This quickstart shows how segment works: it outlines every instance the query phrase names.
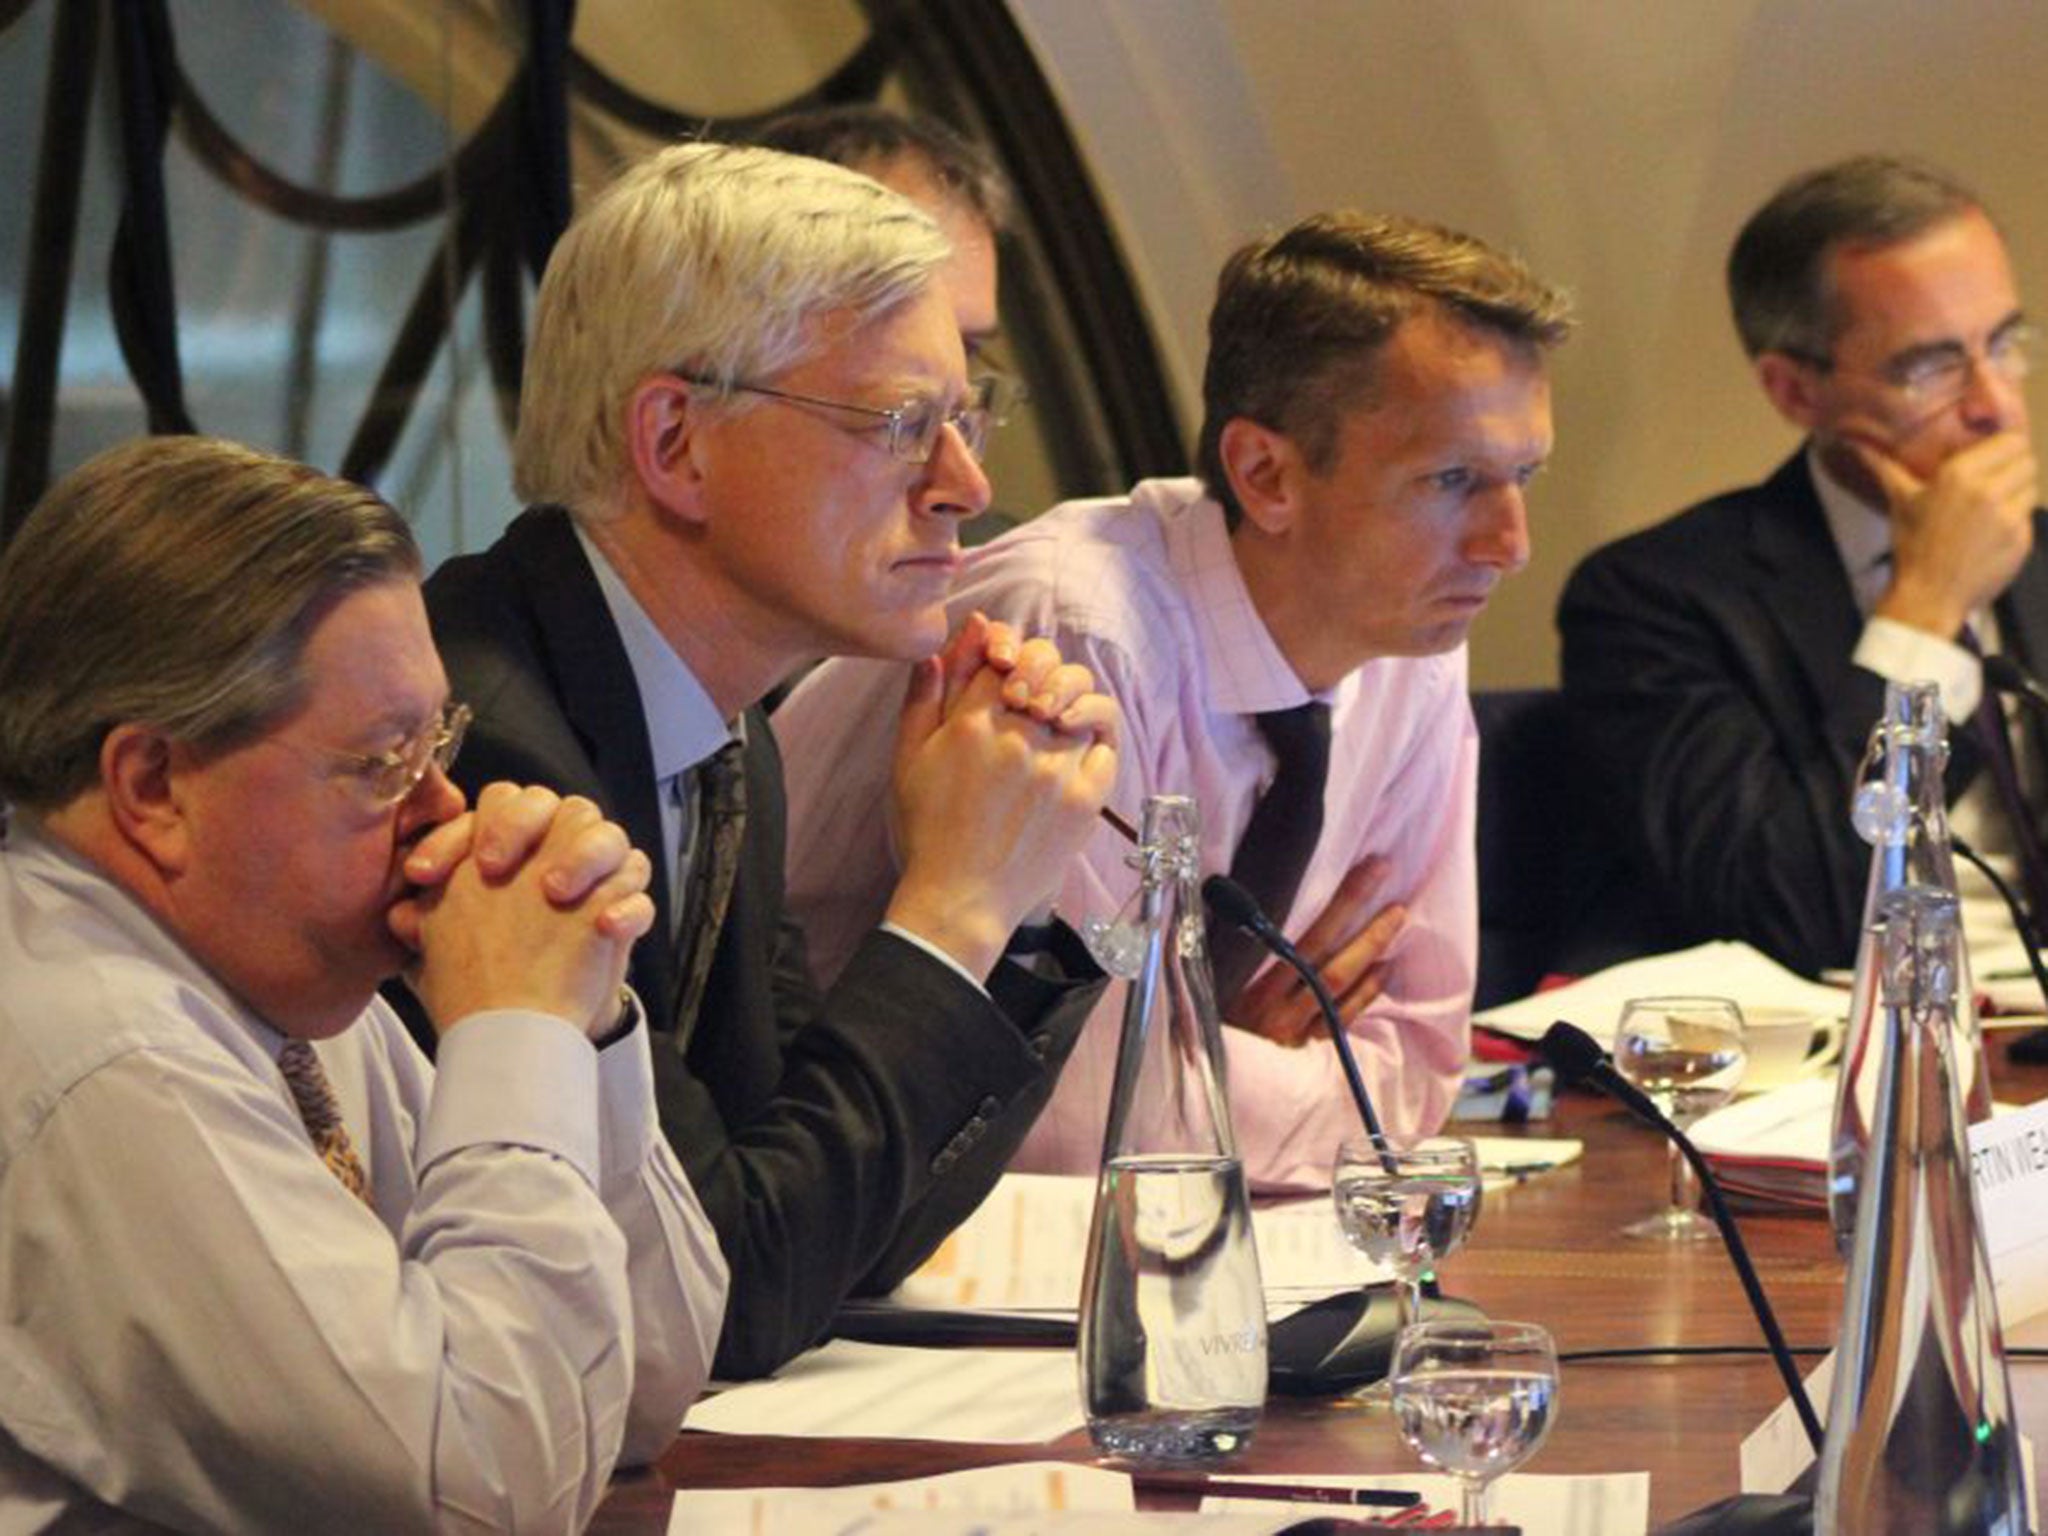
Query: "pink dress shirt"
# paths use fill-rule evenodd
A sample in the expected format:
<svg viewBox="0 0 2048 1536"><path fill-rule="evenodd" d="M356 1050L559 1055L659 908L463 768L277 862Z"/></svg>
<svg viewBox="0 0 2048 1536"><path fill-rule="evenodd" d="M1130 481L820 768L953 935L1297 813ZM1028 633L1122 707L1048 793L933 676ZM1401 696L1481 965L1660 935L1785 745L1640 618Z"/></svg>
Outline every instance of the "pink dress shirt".
<svg viewBox="0 0 2048 1536"><path fill-rule="evenodd" d="M1147 793L1192 793L1201 811L1204 870L1225 870L1274 763L1250 716L1309 698L1256 612L1233 557L1221 510L1192 479L1143 481L1128 497L1066 503L970 555L952 609L955 621L975 607L1028 633L1049 635L1123 706L1126 730L1112 805L1133 822ZM1463 647L1438 657L1374 659L1330 692L1333 741L1323 832L1283 928L1297 938L1321 911L1350 867L1373 854L1391 863L1379 900L1406 905L1408 921L1388 953L1385 992L1349 1027L1361 1069L1385 1128L1399 1136L1432 1132L1446 1117L1466 1058L1477 945L1474 834L1477 752ZM894 724L907 673L899 663L838 660L812 674L772 720L785 757L789 801L788 894L821 981L834 975L885 907L895 877L884 812ZM1228 1090L1239 1149L1255 1187L1326 1185L1336 1144L1359 1128L1332 1045L1324 1038L1293 1049L1226 1027ZM1022 1172L1090 1172L1098 1165L1126 988L1116 983L1088 1022L1050 1102L1012 1166ZM1117 913L1137 886L1121 838L1104 826L1071 868L1056 903L1070 922Z"/></svg>

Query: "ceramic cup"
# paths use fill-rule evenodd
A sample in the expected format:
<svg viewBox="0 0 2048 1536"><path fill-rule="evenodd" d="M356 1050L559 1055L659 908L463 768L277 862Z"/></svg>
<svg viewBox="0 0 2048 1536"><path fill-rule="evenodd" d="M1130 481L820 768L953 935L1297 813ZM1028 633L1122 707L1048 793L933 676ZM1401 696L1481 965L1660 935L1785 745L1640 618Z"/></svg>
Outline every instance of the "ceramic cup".
<svg viewBox="0 0 2048 1536"><path fill-rule="evenodd" d="M1841 1048L1844 1020L1807 1008L1744 1005L1742 1009L1747 1063L1741 1087L1745 1091L1763 1091L1796 1082L1833 1064Z"/></svg>

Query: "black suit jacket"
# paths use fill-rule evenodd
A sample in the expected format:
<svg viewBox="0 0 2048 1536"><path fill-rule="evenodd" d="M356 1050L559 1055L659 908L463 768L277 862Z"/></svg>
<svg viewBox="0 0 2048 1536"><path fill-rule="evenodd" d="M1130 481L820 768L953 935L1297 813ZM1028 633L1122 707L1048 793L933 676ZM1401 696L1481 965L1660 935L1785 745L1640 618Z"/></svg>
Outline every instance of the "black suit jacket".
<svg viewBox="0 0 2048 1536"><path fill-rule="evenodd" d="M799 931L783 914L784 804L779 752L764 714L747 717L748 817L731 902L695 1021L653 1039L661 1122L715 1226L731 1271L730 1303L716 1368L723 1377L762 1375L825 1335L839 1302L854 1290L884 1291L913 1269L984 1196L1042 1106L1103 980L1071 934L1057 957L1065 976L1052 981L1005 962L989 980L993 1001L919 947L877 929L827 994L813 989ZM591 797L657 860L662 835L648 736L629 662L590 566L560 508L525 512L488 552L449 560L426 585L429 617L455 693L476 711L455 775L469 791L500 777ZM630 981L653 1013L671 993L666 882L654 881L659 919L633 956Z"/></svg>
<svg viewBox="0 0 2048 1536"><path fill-rule="evenodd" d="M1563 682L1578 732L1620 824L1612 829L1633 872L1638 912L1656 910L1650 943L1682 944L1714 938L1741 938L1806 973L1853 962L1871 854L1850 822L1849 799L1871 728L1882 712L1884 682L1849 659L1864 625L1801 451L1760 485L1722 495L1593 553L1575 571L1558 606ZM1996 606L2004 650L2036 671L2048 656L2048 518L2036 512L2035 552ZM1977 773L1981 758L1969 733L1951 730L1950 801ZM2030 720L2035 752L2044 744Z"/></svg>

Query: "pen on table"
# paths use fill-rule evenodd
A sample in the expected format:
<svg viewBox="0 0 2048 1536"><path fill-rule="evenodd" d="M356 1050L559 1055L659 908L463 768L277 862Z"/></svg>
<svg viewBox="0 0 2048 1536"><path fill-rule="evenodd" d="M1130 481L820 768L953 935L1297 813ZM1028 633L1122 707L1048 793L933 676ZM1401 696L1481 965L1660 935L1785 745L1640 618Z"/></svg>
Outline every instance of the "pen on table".
<svg viewBox="0 0 2048 1536"><path fill-rule="evenodd" d="M1555 1161L1547 1160L1502 1165L1500 1172L1518 1179L1523 1179L1535 1174L1554 1170L1558 1165Z"/></svg>
<svg viewBox="0 0 2048 1536"><path fill-rule="evenodd" d="M1339 1505L1411 1508L1422 1503L1420 1494L1408 1491L1371 1489L1195 1477L1156 1476L1140 1479L1147 1486L1203 1495Z"/></svg>

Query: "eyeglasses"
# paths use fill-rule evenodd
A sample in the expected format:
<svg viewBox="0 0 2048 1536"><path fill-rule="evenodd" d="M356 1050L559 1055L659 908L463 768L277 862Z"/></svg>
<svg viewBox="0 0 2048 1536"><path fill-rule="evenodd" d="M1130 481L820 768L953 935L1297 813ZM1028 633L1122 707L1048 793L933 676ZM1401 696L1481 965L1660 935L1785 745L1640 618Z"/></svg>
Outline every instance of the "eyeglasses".
<svg viewBox="0 0 2048 1536"><path fill-rule="evenodd" d="M927 464L935 452L942 428L952 426L976 461L982 458L990 432L1006 422L1021 393L1004 375L983 375L971 381L966 399L950 411L934 398L908 399L893 407L885 408L840 401L738 381L728 382L679 370L676 376L693 385L728 392L746 392L790 404L840 411L873 418L878 425L867 428L841 427L856 436L887 430L886 452L905 463Z"/></svg>
<svg viewBox="0 0 2048 1536"><path fill-rule="evenodd" d="M361 778L378 804L387 806L399 804L410 796L432 767L446 774L452 766L473 716L467 705L452 703L444 706L435 720L419 733L393 750L375 754L337 754L343 767Z"/></svg>
<svg viewBox="0 0 2048 1536"><path fill-rule="evenodd" d="M1930 408L1952 404L1966 393L1975 370L1984 368L2015 384L2029 375L2039 332L2033 325L2017 321L1994 333L1980 356L1956 342L1910 352L1869 374L1916 405ZM1793 351L1798 359L1825 372L1836 369L1832 359Z"/></svg>

